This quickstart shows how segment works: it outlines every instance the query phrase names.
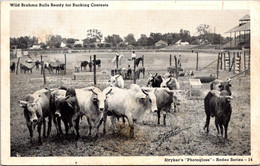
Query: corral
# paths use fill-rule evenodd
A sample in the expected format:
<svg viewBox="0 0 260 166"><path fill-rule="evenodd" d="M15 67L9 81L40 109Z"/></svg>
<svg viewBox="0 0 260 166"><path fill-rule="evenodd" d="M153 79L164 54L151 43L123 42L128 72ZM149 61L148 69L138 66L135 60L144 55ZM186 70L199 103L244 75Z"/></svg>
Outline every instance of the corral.
<svg viewBox="0 0 260 166"><path fill-rule="evenodd" d="M128 123L125 125L121 122L117 124L118 131L113 135L109 119L106 135L101 135L102 127L98 138L91 137L87 137L87 124L84 120L80 122L80 138L77 142L71 135L63 140L56 137L56 130L52 128L51 136L43 141L43 145L35 145L31 146L29 143L29 133L23 116L23 112L18 103L18 100L23 99L26 95L31 93L44 87L43 82L43 78L39 71L34 70L32 74L20 74L10 73L11 85L10 89L11 95L11 156L116 156L138 156L187 155L250 155L250 75L239 75L232 80L232 94L233 98L232 105L233 110L228 132L229 140L224 140L218 137L213 119L211 122L209 135L207 135L203 129L206 119L203 100L190 100L184 93L183 98L186 100L182 104L178 113L168 113L167 126L165 127L157 125L157 118L155 113L145 115L143 120L135 123L136 133L134 138L129 137L129 130ZM98 59L102 59L102 66L97 69L97 86L102 90L108 86L108 81L109 77L107 76L114 67L111 61L115 54L112 52L80 52L66 55L67 61L66 74L50 74L46 71L46 87L51 88L62 86L81 88L93 85L93 74L89 72L85 72L80 79L74 80L73 77L74 69L73 64L77 61L89 60L90 56L96 55ZM138 56L145 55L144 65L147 73L156 74L154 73L165 74L169 65L169 52L137 52ZM186 71L195 70L196 62L196 54L191 52L175 52L171 55L177 55L181 54L183 59L187 59L182 64L182 68ZM200 59L198 67L200 69L218 58L218 53L199 53ZM216 62L206 69L199 71L194 71L195 76L216 76ZM181 90L189 90L190 86L190 76L178 77ZM122 52L124 55L120 67L127 68L128 64L133 65L133 62L128 60L131 56L131 52ZM64 54L47 54L43 56L43 61L55 58L63 60ZM225 79L233 75L233 73L219 70L219 79ZM136 83L141 86L146 86L148 75L144 77L136 80ZM209 90L209 83L203 83L201 89L203 97ZM125 85L128 89L133 80L125 80ZM40 56L32 57L40 60Z"/></svg>

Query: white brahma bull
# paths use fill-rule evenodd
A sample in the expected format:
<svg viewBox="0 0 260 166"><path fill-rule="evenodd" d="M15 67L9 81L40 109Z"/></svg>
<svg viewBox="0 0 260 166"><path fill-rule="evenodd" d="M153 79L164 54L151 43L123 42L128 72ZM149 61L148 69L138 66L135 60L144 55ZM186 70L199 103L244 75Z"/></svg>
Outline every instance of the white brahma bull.
<svg viewBox="0 0 260 166"><path fill-rule="evenodd" d="M116 76L111 76L109 82L111 87L115 87L124 88L124 83L123 76L121 75L114 75Z"/></svg>
<svg viewBox="0 0 260 166"><path fill-rule="evenodd" d="M128 121L130 128L130 136L134 138L134 121L142 117L143 115L146 111L150 111L154 112L157 111L156 98L153 92L154 91L142 91L140 87L136 84L132 84L130 88L131 89L122 89L115 87L112 88L112 93L109 94L106 100L106 110L104 114L103 121L104 119L104 134L105 132L105 128L107 116L109 114L111 115L111 119L113 130L114 132L115 126L115 118L126 117ZM107 94L107 93L110 89L111 88L107 88L102 91Z"/></svg>

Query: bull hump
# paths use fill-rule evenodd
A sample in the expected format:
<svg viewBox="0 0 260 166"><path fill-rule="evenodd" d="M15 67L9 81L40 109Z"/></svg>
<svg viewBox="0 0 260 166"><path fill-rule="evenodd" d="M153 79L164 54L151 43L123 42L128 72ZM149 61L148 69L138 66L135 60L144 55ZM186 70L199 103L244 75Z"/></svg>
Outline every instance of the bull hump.
<svg viewBox="0 0 260 166"><path fill-rule="evenodd" d="M26 101L29 102L33 102L35 98L34 97L33 95L29 95L26 97Z"/></svg>

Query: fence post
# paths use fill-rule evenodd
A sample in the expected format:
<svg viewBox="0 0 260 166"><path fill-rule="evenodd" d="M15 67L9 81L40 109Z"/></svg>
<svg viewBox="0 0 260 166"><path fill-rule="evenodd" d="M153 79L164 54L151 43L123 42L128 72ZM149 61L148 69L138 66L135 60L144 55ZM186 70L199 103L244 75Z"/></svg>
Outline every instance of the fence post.
<svg viewBox="0 0 260 166"><path fill-rule="evenodd" d="M175 63L175 67L176 79L178 79L178 74L179 76L178 71L178 61L176 55L174 55Z"/></svg>
<svg viewBox="0 0 260 166"><path fill-rule="evenodd" d="M44 83L44 86L46 84L46 80L45 73L45 68L44 61L42 61L42 54L41 56L41 61L42 71Z"/></svg>
<svg viewBox="0 0 260 166"><path fill-rule="evenodd" d="M226 69L226 55L224 51L223 55L224 65L224 72Z"/></svg>
<svg viewBox="0 0 260 166"><path fill-rule="evenodd" d="M219 63L220 57L220 53L218 53L217 68L217 80L219 76Z"/></svg>
<svg viewBox="0 0 260 166"><path fill-rule="evenodd" d="M134 72L133 70L134 76L134 84L136 84L136 59L134 59Z"/></svg>
<svg viewBox="0 0 260 166"><path fill-rule="evenodd" d="M246 70L246 57L245 50L243 50L244 58L244 70ZM246 76L246 71L245 73L245 78Z"/></svg>
<svg viewBox="0 0 260 166"><path fill-rule="evenodd" d="M144 55L142 55L142 67L144 67Z"/></svg>
<svg viewBox="0 0 260 166"><path fill-rule="evenodd" d="M196 52L197 56L196 54L196 72L198 69L198 60L199 62L198 52Z"/></svg>
<svg viewBox="0 0 260 166"><path fill-rule="evenodd" d="M243 53L237 52L237 54L239 57L239 67L238 65L239 69L239 74L241 71L241 54Z"/></svg>
<svg viewBox="0 0 260 166"><path fill-rule="evenodd" d="M93 63L94 67L94 85L96 85L96 55L94 55L94 65Z"/></svg>
<svg viewBox="0 0 260 166"><path fill-rule="evenodd" d="M43 66L44 64L42 58L42 54L41 57L41 74L43 74Z"/></svg>
<svg viewBox="0 0 260 166"><path fill-rule="evenodd" d="M116 54L116 67L118 71L118 56Z"/></svg>
<svg viewBox="0 0 260 166"><path fill-rule="evenodd" d="M231 66L231 59L230 52L228 52L229 64L229 73L231 69L230 70Z"/></svg>
<svg viewBox="0 0 260 166"><path fill-rule="evenodd" d="M43 73L44 85L46 84L45 69L45 66L43 64Z"/></svg>
<svg viewBox="0 0 260 166"><path fill-rule="evenodd" d="M223 53L221 51L220 60L220 68L222 71L223 67Z"/></svg>
<svg viewBox="0 0 260 166"><path fill-rule="evenodd" d="M251 60L250 49L248 52L248 69L250 69L250 58Z"/></svg>
<svg viewBox="0 0 260 166"><path fill-rule="evenodd" d="M65 75L66 73L66 54L64 54L65 60L64 73Z"/></svg>
<svg viewBox="0 0 260 166"><path fill-rule="evenodd" d="M172 65L171 60L172 62L172 55L170 53L170 60L169 58L170 66Z"/></svg>
<svg viewBox="0 0 260 166"><path fill-rule="evenodd" d="M233 73L235 73L236 65L236 54L237 53L233 52L234 65L233 69Z"/></svg>
<svg viewBox="0 0 260 166"><path fill-rule="evenodd" d="M142 62L143 72L143 79L145 77L145 73L144 62L144 55L142 55L142 60L143 58Z"/></svg>
<svg viewBox="0 0 260 166"><path fill-rule="evenodd" d="M18 67L20 63L20 58L19 56L16 68L16 76L18 73Z"/></svg>
<svg viewBox="0 0 260 166"><path fill-rule="evenodd" d="M89 67L91 73L92 71L92 59L90 54L90 58Z"/></svg>

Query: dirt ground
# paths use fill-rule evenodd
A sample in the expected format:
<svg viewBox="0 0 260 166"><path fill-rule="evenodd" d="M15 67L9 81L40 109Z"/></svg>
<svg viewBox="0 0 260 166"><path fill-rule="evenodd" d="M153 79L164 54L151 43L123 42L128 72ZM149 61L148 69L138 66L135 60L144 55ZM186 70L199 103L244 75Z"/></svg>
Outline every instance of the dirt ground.
<svg viewBox="0 0 260 166"><path fill-rule="evenodd" d="M44 140L43 144L37 145L37 138L38 134L34 132L34 145L30 144L29 134L22 111L17 101L24 99L26 95L34 92L44 87L42 76L39 71L33 70L32 74L10 74L11 80L11 85L10 89L11 95L10 112L11 110L11 156L161 156L166 155L170 156L189 155L250 155L251 152L250 143L250 76L245 77L243 75L236 77L232 80L232 113L228 131L228 140L224 140L217 136L217 132L214 123L214 118L211 119L209 135L206 135L203 129L206 119L203 100L189 100L186 95L182 95L186 100L180 107L180 111L176 113L167 113L167 127L157 125L157 117L156 113L147 114L135 124L135 137L130 139L128 122L124 125L121 121L117 123L117 129L115 134L112 133L111 124L110 120L107 121L107 131L106 135L102 135L102 127L100 128L98 137L87 137L88 129L86 121L80 121L80 138L77 142L72 134L64 139L57 138L54 124L52 130L50 137ZM54 88L61 85L81 88L93 85L93 75L87 72L76 80L73 80L73 64L78 60L89 60L90 53L74 53L67 55L67 74L52 75L46 73L47 84L45 86L49 88ZM165 52L137 52L137 55L145 55L144 66L149 73L165 73L169 63L169 53ZM110 70L115 67L111 62L115 53L109 53L96 53L97 59L101 59L102 65L98 70L97 82L100 89L104 89L107 85L107 75L100 73L105 73L110 74ZM183 61L182 65L185 70L195 70L196 57L196 53L173 53L182 55ZM202 68L217 58L217 54L206 54L200 53L199 68ZM201 71L195 71L195 75L202 76L211 74L216 75L216 63L206 69ZM189 90L189 77L185 76L179 78L180 85L182 90ZM133 64L126 59L130 58L131 52L124 53L124 59L119 67L126 67ZM61 54L44 55L44 61L54 57L61 60L65 57ZM225 79L234 74L226 71L220 71L220 79ZM209 82L201 87L202 97L209 91ZM148 75L136 81L139 86L145 86ZM125 80L126 87L133 83L133 80Z"/></svg>

